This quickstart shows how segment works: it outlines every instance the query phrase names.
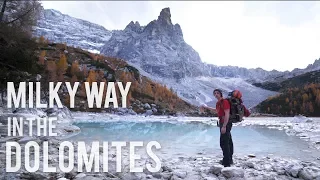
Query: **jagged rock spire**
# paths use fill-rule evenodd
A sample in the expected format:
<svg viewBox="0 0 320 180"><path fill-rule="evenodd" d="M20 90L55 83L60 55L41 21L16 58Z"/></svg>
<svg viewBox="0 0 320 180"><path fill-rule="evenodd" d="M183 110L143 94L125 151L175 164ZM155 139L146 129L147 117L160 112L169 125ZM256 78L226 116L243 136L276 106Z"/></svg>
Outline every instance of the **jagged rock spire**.
<svg viewBox="0 0 320 180"><path fill-rule="evenodd" d="M159 17L158 15L158 20L161 24L172 25L171 18L170 8L166 7L168 8L161 9L163 10L161 11Z"/></svg>
<svg viewBox="0 0 320 180"><path fill-rule="evenodd" d="M126 27L125 30L131 30L136 32L140 31L141 26L140 25L138 21L135 22L135 24L132 20Z"/></svg>

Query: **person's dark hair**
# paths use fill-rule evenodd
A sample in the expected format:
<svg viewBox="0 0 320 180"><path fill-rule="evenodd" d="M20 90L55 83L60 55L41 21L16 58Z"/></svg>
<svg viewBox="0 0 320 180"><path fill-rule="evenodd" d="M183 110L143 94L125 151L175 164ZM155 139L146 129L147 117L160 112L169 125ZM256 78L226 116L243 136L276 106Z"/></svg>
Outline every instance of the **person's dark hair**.
<svg viewBox="0 0 320 180"><path fill-rule="evenodd" d="M216 89L213 91L213 95L216 91L219 92L221 97L223 97L222 91L220 89Z"/></svg>

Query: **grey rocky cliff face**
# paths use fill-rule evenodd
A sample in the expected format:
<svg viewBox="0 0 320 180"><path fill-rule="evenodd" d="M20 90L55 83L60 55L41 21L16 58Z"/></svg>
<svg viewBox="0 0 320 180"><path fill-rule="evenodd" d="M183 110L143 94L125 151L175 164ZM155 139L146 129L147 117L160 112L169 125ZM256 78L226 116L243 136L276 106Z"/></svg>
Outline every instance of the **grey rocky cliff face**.
<svg viewBox="0 0 320 180"><path fill-rule="evenodd" d="M130 22L124 30L115 32L110 39L103 47L100 52L108 56L113 56L122 58L140 67L145 71L156 76L161 77L179 79L186 77L209 75L209 71L203 71L209 68L202 62L198 53L184 41L182 31L179 24L172 25L171 16L169 8L165 8L161 12L157 20L151 21L148 25L141 27L138 22L134 23Z"/></svg>

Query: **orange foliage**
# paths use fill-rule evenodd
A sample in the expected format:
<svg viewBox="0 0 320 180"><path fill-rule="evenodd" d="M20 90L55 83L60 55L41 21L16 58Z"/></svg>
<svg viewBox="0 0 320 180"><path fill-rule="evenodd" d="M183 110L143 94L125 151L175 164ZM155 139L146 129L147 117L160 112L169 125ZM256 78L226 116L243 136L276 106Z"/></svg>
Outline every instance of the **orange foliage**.
<svg viewBox="0 0 320 180"><path fill-rule="evenodd" d="M90 70L89 74L86 81L89 82L90 86L92 85L92 82L96 82L97 81L96 78L96 72L92 70Z"/></svg>
<svg viewBox="0 0 320 180"><path fill-rule="evenodd" d="M61 54L59 61L57 63L57 70L58 80L62 82L64 82L64 74L65 74L68 67L66 56L63 54Z"/></svg>
<svg viewBox="0 0 320 180"><path fill-rule="evenodd" d="M79 65L78 61L74 61L71 66L71 75L76 75L79 71Z"/></svg>
<svg viewBox="0 0 320 180"><path fill-rule="evenodd" d="M45 39L44 36L40 36L39 41L40 44L44 44L45 43Z"/></svg>
<svg viewBox="0 0 320 180"><path fill-rule="evenodd" d="M42 50L44 51L41 51L39 58L38 64L39 63L40 65L44 65L45 63L44 59L46 55L46 51Z"/></svg>

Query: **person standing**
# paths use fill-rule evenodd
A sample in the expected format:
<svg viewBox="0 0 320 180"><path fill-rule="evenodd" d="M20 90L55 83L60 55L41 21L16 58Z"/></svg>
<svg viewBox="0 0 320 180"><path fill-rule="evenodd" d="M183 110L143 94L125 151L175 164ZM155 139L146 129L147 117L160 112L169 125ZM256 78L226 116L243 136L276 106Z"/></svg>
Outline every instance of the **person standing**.
<svg viewBox="0 0 320 180"><path fill-rule="evenodd" d="M223 98L222 90L218 89L213 90L213 94L218 101L217 101L216 105L216 109L206 106L202 106L202 109L203 108L216 111L219 118L220 136L220 146L222 150L223 154L223 159L219 162L226 167L230 167L231 164L233 164L233 159L232 159L234 147L233 149L233 143L231 133L232 126L232 122L230 120L229 122L230 110L230 104L228 100Z"/></svg>

